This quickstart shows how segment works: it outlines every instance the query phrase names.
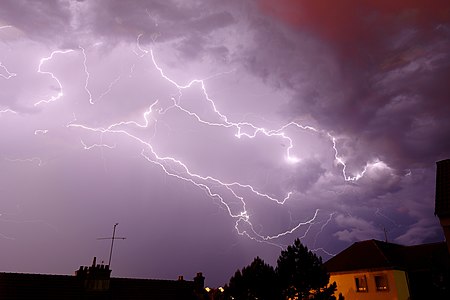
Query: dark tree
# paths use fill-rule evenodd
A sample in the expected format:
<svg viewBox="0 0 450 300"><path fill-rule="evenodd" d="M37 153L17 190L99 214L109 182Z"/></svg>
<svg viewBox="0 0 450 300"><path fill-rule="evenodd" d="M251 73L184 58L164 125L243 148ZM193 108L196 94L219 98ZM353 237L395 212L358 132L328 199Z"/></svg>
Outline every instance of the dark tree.
<svg viewBox="0 0 450 300"><path fill-rule="evenodd" d="M283 299L293 298L298 297L298 299L335 299L333 294L336 289L336 283L329 284L329 276L322 263L322 259L312 252L305 246L301 244L300 240L296 239L293 245L282 251L280 256L277 261L277 266L276 270L280 284Z"/></svg>
<svg viewBox="0 0 450 300"><path fill-rule="evenodd" d="M280 294L277 283L277 277L274 268L266 263L257 256L249 266L243 268L241 273L239 269L230 280L229 285L226 290L226 294L229 298L243 300L252 300L256 299L265 300L278 300Z"/></svg>
<svg viewBox="0 0 450 300"><path fill-rule="evenodd" d="M242 277L242 275L239 269L235 272L235 274L230 279L229 285L225 287L225 291L226 299L244 299L244 298L246 294L246 290L245 283Z"/></svg>

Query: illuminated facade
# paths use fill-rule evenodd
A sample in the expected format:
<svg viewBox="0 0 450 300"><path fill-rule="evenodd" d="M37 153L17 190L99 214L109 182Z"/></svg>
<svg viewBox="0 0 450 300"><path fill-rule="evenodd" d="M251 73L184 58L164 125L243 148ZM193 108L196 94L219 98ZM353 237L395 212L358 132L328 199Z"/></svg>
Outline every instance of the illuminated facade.
<svg viewBox="0 0 450 300"><path fill-rule="evenodd" d="M340 292L346 299L387 299L410 299L407 276L406 272L398 270L381 270L377 271L367 270L361 270L357 272L343 273L337 273L330 276L330 282L336 282L338 287L337 298Z"/></svg>
<svg viewBox="0 0 450 300"><path fill-rule="evenodd" d="M374 240L368 240L355 243L325 263L326 268L330 274L330 282L337 282L336 299L340 293L348 300L365 299L396 299L400 300L415 299L427 299L431 297L436 297L441 300L440 296L447 294L449 258L445 243L435 243L412 246L406 246Z"/></svg>

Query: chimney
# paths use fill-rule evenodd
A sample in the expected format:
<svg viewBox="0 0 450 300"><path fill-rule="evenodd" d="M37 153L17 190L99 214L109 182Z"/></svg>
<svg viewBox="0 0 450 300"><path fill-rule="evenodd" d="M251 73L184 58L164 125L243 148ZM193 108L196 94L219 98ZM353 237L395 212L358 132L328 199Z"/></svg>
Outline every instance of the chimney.
<svg viewBox="0 0 450 300"><path fill-rule="evenodd" d="M201 272L198 272L196 276L195 278L194 276L194 281L195 289L198 291L200 291L204 289L204 282L205 278L202 274Z"/></svg>
<svg viewBox="0 0 450 300"><path fill-rule="evenodd" d="M450 255L450 159L447 159L436 162L436 183L435 206L435 215L439 216L440 223L443 229L449 253Z"/></svg>
<svg viewBox="0 0 450 300"><path fill-rule="evenodd" d="M93 260L92 266L88 267L86 266L82 266L74 273L81 281L86 291L90 292L94 291L95 292L105 292L109 290L110 282L110 278L111 270L109 269L109 265L99 264L98 266L96 263L96 256Z"/></svg>

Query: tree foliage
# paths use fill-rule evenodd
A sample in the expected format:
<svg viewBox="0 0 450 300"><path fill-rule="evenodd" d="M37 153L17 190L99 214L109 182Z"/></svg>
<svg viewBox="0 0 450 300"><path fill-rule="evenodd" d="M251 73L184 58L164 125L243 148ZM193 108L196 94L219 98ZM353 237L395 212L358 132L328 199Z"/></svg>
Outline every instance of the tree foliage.
<svg viewBox="0 0 450 300"><path fill-rule="evenodd" d="M274 268L266 263L260 258L256 257L250 265L243 268L242 271L237 270L234 276L230 280L229 285L226 291L229 298L247 300L252 300L256 299L265 300L275 300L279 294L277 282L277 277Z"/></svg>
<svg viewBox="0 0 450 300"><path fill-rule="evenodd" d="M276 269L266 263L257 256L249 266L244 267L241 272L239 269L231 278L228 286L226 286L225 293L227 299L246 300L254 300L305 299L328 300L335 299L334 294L336 287L335 283L329 284L329 276L322 263L322 259L312 252L297 239L292 246L288 246L286 250L282 251L277 261L277 265Z"/></svg>
<svg viewBox="0 0 450 300"><path fill-rule="evenodd" d="M293 298L297 297L300 299L330 299L336 289L335 283L328 285L329 279L329 275L326 271L322 263L322 259L312 252L296 238L293 245L288 246L286 250L282 251L277 261L277 266L276 270L280 284L283 298Z"/></svg>

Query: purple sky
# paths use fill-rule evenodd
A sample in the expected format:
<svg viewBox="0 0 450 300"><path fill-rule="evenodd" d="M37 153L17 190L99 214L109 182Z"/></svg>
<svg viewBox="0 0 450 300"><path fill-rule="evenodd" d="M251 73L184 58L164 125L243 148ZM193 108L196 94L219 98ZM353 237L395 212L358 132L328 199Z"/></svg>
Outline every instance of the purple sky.
<svg viewBox="0 0 450 300"><path fill-rule="evenodd" d="M384 228L390 241L406 245L444 240L434 209L435 161L450 157L450 5L448 1L345 0L331 7L324 1L265 0L259 1L166 1L22 1L0 1L0 271L53 273L68 274L93 259L107 262L110 243L96 238L110 236L114 223L118 222L117 235L127 239L116 242L112 262L113 276L176 279L179 273L190 279L201 270L210 286L225 284L236 269L246 265L257 255L274 266L281 249L298 238L326 260L357 240L384 239Z"/></svg>

